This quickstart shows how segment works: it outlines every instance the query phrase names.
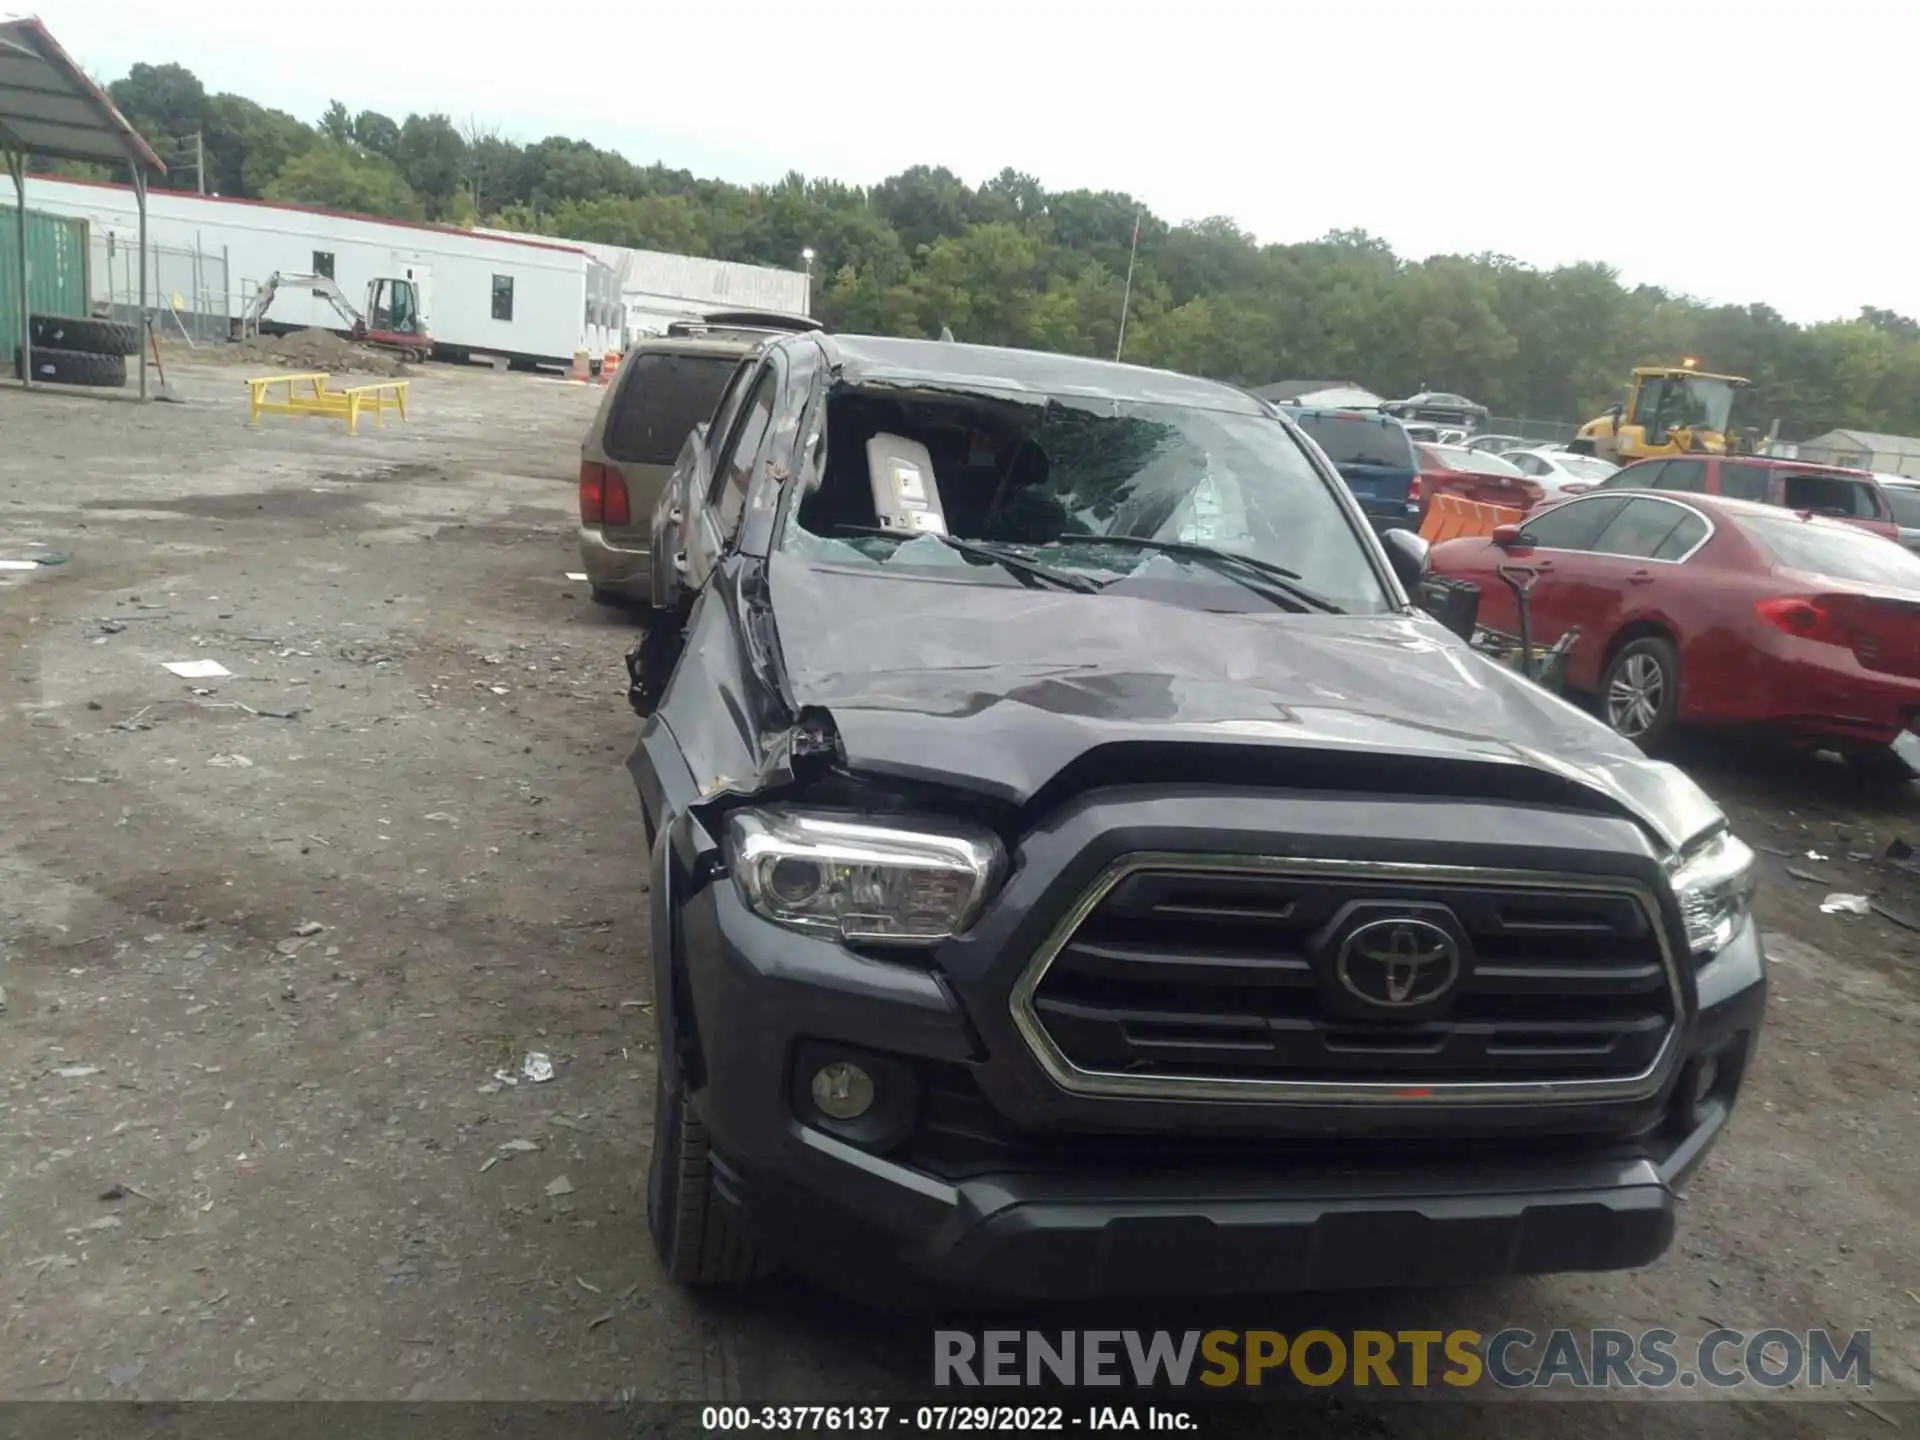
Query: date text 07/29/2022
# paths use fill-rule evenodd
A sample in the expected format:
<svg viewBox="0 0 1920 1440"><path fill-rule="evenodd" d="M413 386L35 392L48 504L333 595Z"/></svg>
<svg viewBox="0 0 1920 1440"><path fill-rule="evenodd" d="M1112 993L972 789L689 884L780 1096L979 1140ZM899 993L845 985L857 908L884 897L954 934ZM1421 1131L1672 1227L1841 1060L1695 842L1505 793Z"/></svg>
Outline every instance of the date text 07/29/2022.
<svg viewBox="0 0 1920 1440"><path fill-rule="evenodd" d="M1201 1427L1189 1410L1145 1405L941 1405L910 1406L842 1405L708 1406L701 1411L702 1430L709 1434L748 1432L786 1433L851 1431L856 1432L975 1433L1113 1431L1195 1432Z"/></svg>

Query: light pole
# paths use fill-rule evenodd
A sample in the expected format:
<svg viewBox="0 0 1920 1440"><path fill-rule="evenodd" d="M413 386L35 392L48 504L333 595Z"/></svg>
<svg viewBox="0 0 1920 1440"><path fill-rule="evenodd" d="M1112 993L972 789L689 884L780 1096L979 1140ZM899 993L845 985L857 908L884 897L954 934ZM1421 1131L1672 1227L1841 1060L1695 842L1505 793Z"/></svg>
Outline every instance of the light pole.
<svg viewBox="0 0 1920 1440"><path fill-rule="evenodd" d="M805 268L805 273L810 282L812 264L815 257L815 252L810 246L802 249L801 255Z"/></svg>

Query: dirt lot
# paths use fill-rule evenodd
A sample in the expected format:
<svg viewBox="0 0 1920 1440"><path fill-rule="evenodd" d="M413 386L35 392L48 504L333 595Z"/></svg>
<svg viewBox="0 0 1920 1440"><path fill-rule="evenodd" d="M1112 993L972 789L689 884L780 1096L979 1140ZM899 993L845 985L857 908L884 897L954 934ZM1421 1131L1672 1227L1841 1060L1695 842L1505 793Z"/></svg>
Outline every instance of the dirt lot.
<svg viewBox="0 0 1920 1440"><path fill-rule="evenodd" d="M428 366L414 375L414 421L350 439L337 424L272 417L250 430L236 370L169 367L187 406L0 390L0 559L65 556L63 563L0 573L0 988L0 1398L559 1399L755 1398L853 1400L919 1392L929 1372L926 1327L877 1319L784 1280L696 1307L659 1281L643 1240L650 1078L644 874L636 806L622 764L636 724L622 703L629 624L566 579L577 440L599 391L557 380ZM1897 835L1920 842L1920 795L1868 793L1835 768L1703 745L1688 761L1769 855L1762 909L1775 958L1773 1024L1735 1129L1691 1194L1674 1253L1645 1274L1530 1282L1468 1295L1292 1300L1258 1309L1261 1324L1536 1324L1874 1330L1875 1410L1796 1406L1535 1407L1523 1423L1543 1434L1660 1428L1679 1433L1879 1434L1920 1420L1899 1403L1920 1388L1920 1124L1914 1072L1920 998L1920 880L1876 858ZM1456 1412L1345 1401L1288 1413L1288 1432L1436 1436L1479 1428ZM1879 892L1899 919L1821 914L1829 890ZM230 677L177 679L163 662L217 659ZM550 1081L521 1074L528 1051L551 1058ZM1114 1316L1101 1324L1166 1324L1179 1314Z"/></svg>

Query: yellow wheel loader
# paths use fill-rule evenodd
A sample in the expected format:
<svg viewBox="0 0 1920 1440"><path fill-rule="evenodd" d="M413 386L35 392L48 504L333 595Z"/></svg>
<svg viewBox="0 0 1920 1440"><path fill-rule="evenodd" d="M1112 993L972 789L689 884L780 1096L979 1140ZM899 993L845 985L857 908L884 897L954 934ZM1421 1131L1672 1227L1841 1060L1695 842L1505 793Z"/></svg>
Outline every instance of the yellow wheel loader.
<svg viewBox="0 0 1920 1440"><path fill-rule="evenodd" d="M1577 453L1598 455L1622 465L1645 457L1689 453L1723 453L1742 447L1729 428L1735 393L1749 385L1747 378L1702 372L1690 357L1677 367L1646 366L1634 368L1629 400L1583 426L1569 448Z"/></svg>

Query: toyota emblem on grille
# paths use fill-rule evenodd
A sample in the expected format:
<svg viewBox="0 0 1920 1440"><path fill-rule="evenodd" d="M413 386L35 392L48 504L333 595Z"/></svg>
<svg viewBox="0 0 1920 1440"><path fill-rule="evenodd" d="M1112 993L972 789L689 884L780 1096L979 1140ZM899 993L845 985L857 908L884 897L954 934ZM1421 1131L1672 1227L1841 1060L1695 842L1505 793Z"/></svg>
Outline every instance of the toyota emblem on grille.
<svg viewBox="0 0 1920 1440"><path fill-rule="evenodd" d="M1354 928L1341 942L1336 963L1336 976L1349 993L1368 1004L1387 1009L1421 1007L1444 996L1459 979L1460 949L1449 932L1433 922L1413 917L1392 917L1371 921Z"/></svg>

